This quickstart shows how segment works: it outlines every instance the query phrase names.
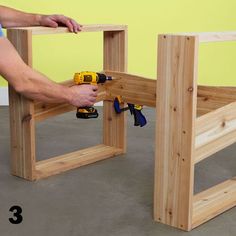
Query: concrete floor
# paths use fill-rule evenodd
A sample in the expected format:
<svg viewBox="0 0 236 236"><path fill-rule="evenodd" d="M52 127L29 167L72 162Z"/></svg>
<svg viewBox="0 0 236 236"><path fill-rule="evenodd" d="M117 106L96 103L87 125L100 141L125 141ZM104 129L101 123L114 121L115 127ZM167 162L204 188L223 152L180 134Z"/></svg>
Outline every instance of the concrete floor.
<svg viewBox="0 0 236 236"><path fill-rule="evenodd" d="M28 236L32 235L37 236L129 236L186 235L190 236L213 235L236 236L236 208L232 209L188 233L154 222L152 218L153 196L153 182L155 111L151 109L144 109L149 124L142 128L133 127L133 121L129 114L128 127L128 150L127 154L73 170L41 181L31 183L10 175L9 170L9 138L8 111L7 107L1 107L0 113L0 236ZM37 154L38 160L61 154L99 143L101 142L102 124L101 119L86 121L76 119L74 111L48 120L37 125ZM235 153L236 144L217 154L214 157L199 163L195 171L195 192L198 192L235 175L236 165ZM7 219L12 216L8 209L15 204L23 208L23 222L18 225L12 225Z"/></svg>

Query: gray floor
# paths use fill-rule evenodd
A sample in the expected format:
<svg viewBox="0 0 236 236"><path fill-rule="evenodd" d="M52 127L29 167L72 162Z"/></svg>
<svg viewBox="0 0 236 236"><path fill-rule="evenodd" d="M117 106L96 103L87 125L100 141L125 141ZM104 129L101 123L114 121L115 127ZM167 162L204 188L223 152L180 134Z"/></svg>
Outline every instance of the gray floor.
<svg viewBox="0 0 236 236"><path fill-rule="evenodd" d="M236 236L236 209L232 209L192 231L188 233L154 222L152 218L153 194L153 182L155 111L150 109L144 109L149 124L144 128L133 127L133 119L129 115L128 128L128 151L126 155L103 161L33 183L9 175L9 140L8 109L1 107L0 113L0 236L26 236L30 235L39 236L128 236L187 235L191 236L212 235ZM101 119L87 121L75 119L74 111L38 124L37 129L37 158L41 159L75 150L101 142L102 123ZM235 154L236 144L217 154L213 157L198 164L195 173L195 192L198 192L235 175L236 165ZM11 215L8 209L15 204L23 208L23 222L18 225L12 225L8 220Z"/></svg>

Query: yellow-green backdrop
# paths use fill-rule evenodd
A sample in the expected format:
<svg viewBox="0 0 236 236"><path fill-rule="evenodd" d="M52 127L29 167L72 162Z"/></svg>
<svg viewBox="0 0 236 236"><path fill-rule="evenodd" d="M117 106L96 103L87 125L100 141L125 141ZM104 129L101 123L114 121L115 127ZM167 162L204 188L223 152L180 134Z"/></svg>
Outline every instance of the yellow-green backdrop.
<svg viewBox="0 0 236 236"><path fill-rule="evenodd" d="M128 49L128 72L141 75L152 78L156 78L157 48L157 33L186 32L217 31L231 31L236 30L236 0L230 0L225 1L219 0L159 0L133 1L121 0L117 1L107 0L72 0L68 1L56 0L49 1L43 0L39 1L13 0L2 0L0 4L16 8L24 11L47 14L56 13L60 13L72 17L82 24L125 24L129 26ZM99 33L82 33L78 35L66 35L34 36L33 45L33 60L34 68L42 72L55 81L59 81L71 78L76 71L89 70L102 70L102 35ZM226 43L213 43L200 46L199 63L199 83L203 84L236 85L236 42L228 42ZM6 84L0 77L0 86L5 86Z"/></svg>

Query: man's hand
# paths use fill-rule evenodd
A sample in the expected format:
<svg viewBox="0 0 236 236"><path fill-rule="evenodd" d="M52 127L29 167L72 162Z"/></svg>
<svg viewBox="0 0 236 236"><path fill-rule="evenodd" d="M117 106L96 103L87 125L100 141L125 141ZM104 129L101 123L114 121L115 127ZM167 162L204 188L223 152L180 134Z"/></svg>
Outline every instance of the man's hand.
<svg viewBox="0 0 236 236"><path fill-rule="evenodd" d="M96 98L98 93L98 86L90 85L76 85L69 88L69 92L70 96L69 103L77 107L94 106L92 105L96 102Z"/></svg>
<svg viewBox="0 0 236 236"><path fill-rule="evenodd" d="M41 26L44 26L56 28L61 25L66 26L69 30L70 32L79 33L77 32L81 31L82 25L77 23L74 19L68 17L63 15L38 15L38 21Z"/></svg>

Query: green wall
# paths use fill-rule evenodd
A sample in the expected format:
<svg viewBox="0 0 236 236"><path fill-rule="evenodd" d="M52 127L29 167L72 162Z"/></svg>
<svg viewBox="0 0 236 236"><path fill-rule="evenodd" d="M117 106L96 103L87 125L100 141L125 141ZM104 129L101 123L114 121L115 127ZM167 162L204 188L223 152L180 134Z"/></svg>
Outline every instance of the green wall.
<svg viewBox="0 0 236 236"><path fill-rule="evenodd" d="M128 63L128 72L141 75L152 78L156 78L157 44L157 35L161 33L218 31L231 31L236 30L236 0L230 0L225 1L219 0L200 0L196 1L186 0L163 0L131 1L123 0L115 1L107 0L93 1L89 0L51 1L34 1L2 0L0 4L31 12L37 12L46 14L55 13L59 13L73 17L82 24L92 24L96 23L113 24L127 24L129 28ZM85 70L93 70L98 71L102 69L102 35L99 33L84 33L77 35L67 34L63 35L39 36L34 36L33 43L33 61L34 67L56 81L62 81L73 77L74 72ZM199 83L204 84L231 85L236 85L236 43L232 42L220 43L204 44L200 46L199 75ZM0 86L5 86L6 84L0 77Z"/></svg>

